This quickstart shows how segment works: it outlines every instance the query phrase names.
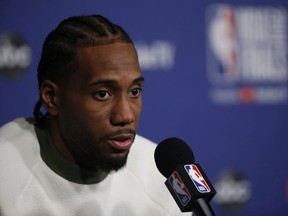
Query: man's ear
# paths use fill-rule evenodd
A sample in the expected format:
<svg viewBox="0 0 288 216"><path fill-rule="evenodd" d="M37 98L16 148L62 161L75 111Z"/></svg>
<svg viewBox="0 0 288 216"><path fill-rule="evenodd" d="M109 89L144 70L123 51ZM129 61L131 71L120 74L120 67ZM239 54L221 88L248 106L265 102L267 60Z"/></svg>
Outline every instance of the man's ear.
<svg viewBox="0 0 288 216"><path fill-rule="evenodd" d="M44 106L48 113L52 116L54 116L58 114L59 96L59 89L57 85L53 82L49 80L45 80L42 84L41 86L40 93L41 99Z"/></svg>

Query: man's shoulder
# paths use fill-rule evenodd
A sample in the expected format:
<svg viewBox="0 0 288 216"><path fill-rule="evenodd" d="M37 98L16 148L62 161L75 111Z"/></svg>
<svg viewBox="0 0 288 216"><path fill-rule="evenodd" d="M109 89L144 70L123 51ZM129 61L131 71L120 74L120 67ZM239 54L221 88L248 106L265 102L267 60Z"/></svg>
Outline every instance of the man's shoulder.
<svg viewBox="0 0 288 216"><path fill-rule="evenodd" d="M154 151L157 145L156 143L145 137L138 134L137 134L135 138L135 144L136 148L141 148L142 150L144 149L150 151Z"/></svg>
<svg viewBox="0 0 288 216"><path fill-rule="evenodd" d="M141 164L147 167L148 165L151 166L155 167L154 156L154 152L157 146L157 144L149 139L144 137L140 135L136 135L135 140L130 151L129 157L130 155L131 160L135 161L141 161L140 166ZM145 163L146 165L142 164Z"/></svg>
<svg viewBox="0 0 288 216"><path fill-rule="evenodd" d="M0 128L0 155L3 159L3 157L8 157L12 158L13 154L16 158L17 154L19 156L25 153L30 154L36 147L37 149L39 145L35 145L35 142L37 142L36 133L35 135L34 127L33 123L31 119L23 118L18 118L4 125Z"/></svg>
<svg viewBox="0 0 288 216"><path fill-rule="evenodd" d="M159 211L163 212L163 215L180 215L181 213L179 209L165 185L165 181L166 179L158 170L155 163L154 154L157 144L154 142L142 136L137 135L128 157L127 170L131 173L130 178L131 176L141 182L145 192L153 204L154 208L162 209Z"/></svg>
<svg viewBox="0 0 288 216"><path fill-rule="evenodd" d="M18 136L16 135L21 135L21 134L29 131L30 133L33 129L33 119L31 118L18 118L11 121L9 122L0 127L0 138L14 138Z"/></svg>
<svg viewBox="0 0 288 216"><path fill-rule="evenodd" d="M37 139L34 131L34 127L29 119L22 118L18 118L4 125L0 129L0 171L1 175L0 182L0 203L1 201L4 207L9 206L12 208L18 198L21 194L30 178L32 170L37 161L39 161L40 154L39 145L37 145Z"/></svg>
<svg viewBox="0 0 288 216"><path fill-rule="evenodd" d="M147 177L148 176L159 179L163 180L161 175L157 169L156 166L154 158L154 152L157 145L152 141L142 136L138 135L137 135L130 151L128 158L127 168L140 178L148 180Z"/></svg>

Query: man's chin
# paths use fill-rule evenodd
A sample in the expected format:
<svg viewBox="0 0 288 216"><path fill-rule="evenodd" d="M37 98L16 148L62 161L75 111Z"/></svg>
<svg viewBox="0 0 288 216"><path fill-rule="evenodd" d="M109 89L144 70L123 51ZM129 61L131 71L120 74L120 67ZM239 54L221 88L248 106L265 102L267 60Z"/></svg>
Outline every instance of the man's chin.
<svg viewBox="0 0 288 216"><path fill-rule="evenodd" d="M96 171L103 170L101 171L108 172L117 171L125 167L127 160L128 153L124 154L119 154L104 158L101 159L85 165L86 168L93 171L93 170Z"/></svg>
<svg viewBox="0 0 288 216"><path fill-rule="evenodd" d="M122 155L122 154L115 156L114 156L106 161L106 162L101 165L101 169L105 171L117 171L125 167L126 163L127 163L127 159L128 153L127 153Z"/></svg>

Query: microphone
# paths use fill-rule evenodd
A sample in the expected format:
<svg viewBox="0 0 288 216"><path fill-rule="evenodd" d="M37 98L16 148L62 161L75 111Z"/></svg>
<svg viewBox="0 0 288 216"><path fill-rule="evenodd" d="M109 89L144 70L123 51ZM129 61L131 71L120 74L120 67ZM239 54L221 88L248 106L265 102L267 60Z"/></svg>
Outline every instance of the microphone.
<svg viewBox="0 0 288 216"><path fill-rule="evenodd" d="M156 148L154 154L155 163L160 173L167 178L165 184L171 194L182 212L186 212L193 211L196 216L216 216L208 202L216 195L216 191L210 182L200 165L195 163L194 159L194 155L190 147L181 139L172 137L174 138L168 138L159 143Z"/></svg>

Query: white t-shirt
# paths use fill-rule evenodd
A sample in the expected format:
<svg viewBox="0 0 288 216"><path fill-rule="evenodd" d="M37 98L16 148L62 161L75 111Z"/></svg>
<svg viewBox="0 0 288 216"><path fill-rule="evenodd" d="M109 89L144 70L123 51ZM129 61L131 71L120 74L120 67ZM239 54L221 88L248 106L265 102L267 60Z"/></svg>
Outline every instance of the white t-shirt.
<svg viewBox="0 0 288 216"><path fill-rule="evenodd" d="M35 131L34 125L30 123L24 118L19 118L3 126L0 130L0 206L1 216L89 216L95 215L100 216L160 216L191 215L191 213L181 213L177 205L166 187L164 183L166 179L160 174L156 167L154 160L154 152L156 145L150 141L138 135L136 137L128 157L127 165L117 172L110 173L105 179L98 183L94 184L82 184L73 182L66 179L55 173L43 160L40 154L40 146Z"/></svg>

